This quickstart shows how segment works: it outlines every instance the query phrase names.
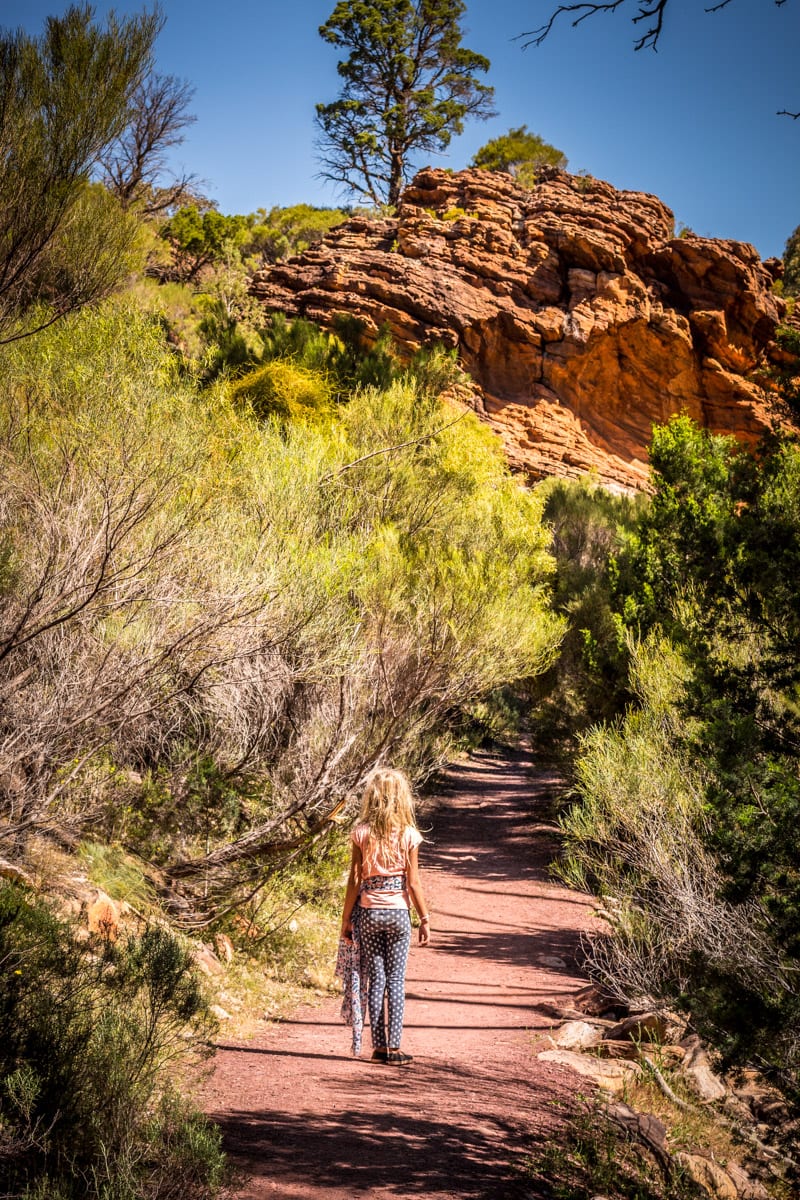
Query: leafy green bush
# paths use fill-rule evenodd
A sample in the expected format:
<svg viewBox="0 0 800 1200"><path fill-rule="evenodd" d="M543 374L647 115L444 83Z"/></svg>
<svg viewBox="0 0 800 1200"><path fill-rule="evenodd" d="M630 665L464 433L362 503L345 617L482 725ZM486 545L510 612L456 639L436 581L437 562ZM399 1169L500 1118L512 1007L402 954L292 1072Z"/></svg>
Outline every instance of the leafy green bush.
<svg viewBox="0 0 800 1200"><path fill-rule="evenodd" d="M511 129L507 134L492 139L479 149L471 161L471 166L511 174L525 187L534 187L536 180L536 173L539 168L546 165L567 169L567 159L563 152L546 142L539 136L528 131L527 125Z"/></svg>
<svg viewBox="0 0 800 1200"><path fill-rule="evenodd" d="M784 267L784 276L783 281L786 294L792 296L800 294L800 226L798 226L787 239L783 257Z"/></svg>
<svg viewBox="0 0 800 1200"><path fill-rule="evenodd" d="M625 575L614 589L616 609L632 631L631 686L637 701L621 719L586 734L576 766L580 801L565 820L571 874L604 894L616 936L610 945L597 947L599 969L625 989L670 997L691 1009L694 1022L734 1063L758 1062L796 1103L800 1097L800 993L795 978L800 950L800 881L794 844L785 834L800 819L800 653L800 612L797 601L800 572L800 445L793 437L774 435L753 454L678 417L655 432L651 453L654 493L628 540Z"/></svg>
<svg viewBox="0 0 800 1200"><path fill-rule="evenodd" d="M173 261L171 272L173 279L184 281L195 279L203 269L218 261L223 261L231 251L242 246L248 234L247 219L240 215L227 216L210 207L201 210L197 205L189 205L181 209L161 226L160 235L172 249Z"/></svg>
<svg viewBox="0 0 800 1200"><path fill-rule="evenodd" d="M365 323L344 313L337 316L330 331L324 330L310 322L300 318L288 321L284 314L276 313L270 316L261 334L264 346L262 361L287 359L298 365L324 374L336 382L341 400L343 393L361 386L387 386L402 372L399 360L389 335L384 331L376 338L368 338Z"/></svg>
<svg viewBox="0 0 800 1200"><path fill-rule="evenodd" d="M650 1005L665 997L692 1006L696 1020L702 1020L701 994L705 978L727 979L729 988L751 996L781 991L783 976L767 933L765 914L755 905L741 906L726 901L720 867L706 842L709 831L704 804L706 777L687 747L693 728L679 708L691 670L664 638L653 635L644 644L631 646L631 675L638 702L614 725L597 726L582 737L575 767L579 802L562 819L566 853L559 869L568 881L601 895L614 938L599 937L592 942L590 958L608 986L627 999Z"/></svg>
<svg viewBox="0 0 800 1200"><path fill-rule="evenodd" d="M275 263L300 254L320 241L327 232L347 219L347 213L338 209L318 208L305 203L286 207L274 207L268 211L261 209L247 218L250 229L244 248L245 255L256 257L264 262Z"/></svg>
<svg viewBox="0 0 800 1200"><path fill-rule="evenodd" d="M0 886L0 1031L0 1138L7 1152L0 1159L0 1176L7 1195L40 1194L127 1200L170 1200L188 1194L209 1199L218 1193L224 1167L218 1132L174 1095L165 1072L170 1063L184 1058L207 1032L207 1010L187 950L165 929L154 927L116 943L105 939L87 945L42 902L30 900L12 884ZM194 1030L194 1042L186 1040L186 1029Z"/></svg>
<svg viewBox="0 0 800 1200"><path fill-rule="evenodd" d="M552 548L557 564L553 582L553 606L569 623L558 657L551 669L532 684L536 743L552 755L574 756L576 735L597 721L614 719L632 697L628 676L629 657L624 624L617 609L616 595L625 585L627 569L627 546L644 499L615 495L598 485L591 477L576 481L551 478L537 488L544 501L544 519L553 532Z"/></svg>
<svg viewBox="0 0 800 1200"><path fill-rule="evenodd" d="M0 243L0 340L29 335L50 325L56 319L111 293L138 261L139 224L105 188L88 182L98 163L120 139L125 141L134 117L134 95L149 84L154 42L161 24L155 12L121 20L112 12L100 26L90 6L72 5L62 15L49 17L40 36L31 36L21 28L0 30L0 57L3 61L0 200L4 233ZM50 300L53 307L37 311L40 301Z"/></svg>

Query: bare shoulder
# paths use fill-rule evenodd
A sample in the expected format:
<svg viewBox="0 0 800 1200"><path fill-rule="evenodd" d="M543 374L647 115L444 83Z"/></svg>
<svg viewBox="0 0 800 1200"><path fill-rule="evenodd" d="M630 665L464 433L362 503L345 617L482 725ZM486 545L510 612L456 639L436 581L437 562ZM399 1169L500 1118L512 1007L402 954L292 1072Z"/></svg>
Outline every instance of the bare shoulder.
<svg viewBox="0 0 800 1200"><path fill-rule="evenodd" d="M360 822L353 827L351 832L350 839L356 846L363 847L369 835L369 825L364 822Z"/></svg>

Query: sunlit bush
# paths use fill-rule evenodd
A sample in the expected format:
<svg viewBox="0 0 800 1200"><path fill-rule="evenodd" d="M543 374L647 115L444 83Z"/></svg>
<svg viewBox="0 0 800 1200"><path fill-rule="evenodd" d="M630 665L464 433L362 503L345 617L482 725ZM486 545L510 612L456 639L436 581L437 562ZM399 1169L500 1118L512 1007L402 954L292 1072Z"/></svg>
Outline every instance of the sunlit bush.
<svg viewBox="0 0 800 1200"><path fill-rule="evenodd" d="M184 878L203 877L204 902L293 855L301 842L325 833L327 814L346 802L375 761L392 759L420 779L440 761L463 709L501 685L539 672L553 659L562 631L548 609L547 584L551 568L539 499L512 479L496 440L473 415L439 401L433 390L452 376L450 356L428 355L421 380L404 373L386 388L361 388L329 412L327 377L294 361L272 361L259 372L272 399L252 403L248 379L198 392L179 374L158 322L117 306L94 311L0 357L0 385L7 400L0 427L4 482L0 503L4 604L0 635L0 684L6 695L0 746L6 835L23 841L29 831L51 827L95 830L123 841L143 838L148 854Z"/></svg>

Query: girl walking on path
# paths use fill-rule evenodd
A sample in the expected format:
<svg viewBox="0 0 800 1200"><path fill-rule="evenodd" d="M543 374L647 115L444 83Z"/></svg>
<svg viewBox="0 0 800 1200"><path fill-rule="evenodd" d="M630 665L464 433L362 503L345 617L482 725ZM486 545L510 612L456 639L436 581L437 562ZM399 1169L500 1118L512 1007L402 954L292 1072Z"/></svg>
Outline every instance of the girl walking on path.
<svg viewBox="0 0 800 1200"><path fill-rule="evenodd" d="M351 835L352 853L342 919L342 937L350 943L355 920L362 957L369 978L368 999L374 1062L405 1066L413 1060L400 1049L403 1026L406 967L411 938L410 905L414 907L420 919L419 942L423 947L429 943L430 918L420 882L418 852L422 837L416 825L413 798L409 782L401 771L379 767L368 778L362 798L360 818Z"/></svg>

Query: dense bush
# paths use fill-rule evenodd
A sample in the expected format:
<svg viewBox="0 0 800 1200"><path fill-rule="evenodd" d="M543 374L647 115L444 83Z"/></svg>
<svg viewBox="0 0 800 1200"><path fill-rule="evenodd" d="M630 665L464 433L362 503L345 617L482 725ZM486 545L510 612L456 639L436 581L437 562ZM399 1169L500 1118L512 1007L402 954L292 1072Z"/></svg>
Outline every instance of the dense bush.
<svg viewBox="0 0 800 1200"><path fill-rule="evenodd" d="M385 333L372 340L367 339L364 323L343 313L335 319L329 331L299 317L289 321L283 313L272 313L258 329L263 346L261 361L267 362L287 360L303 368L323 375L335 385L338 399L346 398L350 391L360 386L386 387L403 372L390 337Z"/></svg>
<svg viewBox="0 0 800 1200"><path fill-rule="evenodd" d="M552 531L552 551L557 562L552 592L554 609L569 622L556 663L532 685L537 711L535 738L541 753L574 757L576 735L593 723L615 717L632 697L628 676L629 658L624 625L615 599L624 582L627 561L626 546L646 498L612 494L588 477L574 482L555 478L543 482L538 489L544 500L544 521Z"/></svg>
<svg viewBox="0 0 800 1200"><path fill-rule="evenodd" d="M545 141L539 136L528 131L527 125L508 130L507 134L491 139L478 150L471 161L470 166L511 174L521 186L534 187L538 170L544 166L551 166L566 170L568 161L563 152Z"/></svg>
<svg viewBox="0 0 800 1200"><path fill-rule="evenodd" d="M724 870L713 848L713 827L705 801L711 778L695 757L691 743L695 727L681 709L690 672L685 662L664 639L653 637L643 645L632 648L632 678L638 701L615 726L598 726L583 737L576 765L577 790L582 800L562 819L566 853L560 869L569 881L602 896L613 937L597 937L589 946L589 959L606 984L624 998L646 1006L665 999L691 1009L696 1025L740 1062L757 1053L764 1063L785 1064L796 1034L791 1023L785 1028L776 1017L793 1015L792 988L764 908L759 902L735 903L728 898Z"/></svg>
<svg viewBox="0 0 800 1200"><path fill-rule="evenodd" d="M474 417L440 403L433 391L453 367L449 357L428 356L417 373L401 373L386 389L360 388L322 420L297 422L255 411L224 382L200 394L178 372L158 325L124 308L108 306L10 351L0 361L4 405L0 441L3 456L0 681L6 698L1 721L3 838L15 855L34 830L73 828L132 842L175 874L203 879L204 903L275 866L328 828L326 816L344 802L376 760L391 758L420 778L439 761L464 712L493 689L546 668L557 648L562 624L549 613L546 588L551 566L539 498L518 488L493 437ZM321 396L329 384L301 363L271 361L269 375L301 380Z"/></svg>
<svg viewBox="0 0 800 1200"><path fill-rule="evenodd" d="M274 206L268 212L263 208L248 217L249 234L243 248L244 254L262 263L276 263L302 253L310 247L318 243L327 232L347 219L347 213L343 210L314 207L306 203L285 207Z"/></svg>
<svg viewBox="0 0 800 1200"><path fill-rule="evenodd" d="M798 226L787 240L783 256L784 268L784 276L783 280L785 290L788 295L795 296L800 292L800 226Z"/></svg>
<svg viewBox="0 0 800 1200"><path fill-rule="evenodd" d="M70 5L62 16L49 16L39 37L32 37L21 28L0 30L0 114L0 158L3 162L0 189L3 234L0 244L0 343L32 334L61 316L108 295L140 261L140 224L125 211L118 200L102 187L89 184L98 160L129 130L134 118L134 97L149 79L155 40L162 20L156 11L121 20L112 11L100 26L89 6ZM37 307L42 299L52 302L45 313Z"/></svg>
<svg viewBox="0 0 800 1200"><path fill-rule="evenodd" d="M635 702L619 720L596 728L584 737L576 767L580 802L564 821L569 848L567 872L604 894L617 939L596 949L601 969L624 990L678 998L731 1062L759 1062L797 1099L800 1067L800 994L795 980L800 949L800 875L795 847L787 832L800 819L800 637L797 579L800 574L800 446L791 437L774 437L752 455L729 438L713 437L681 416L655 432L651 453L654 493L625 549L613 601L628 628Z"/></svg>
<svg viewBox="0 0 800 1200"><path fill-rule="evenodd" d="M195 279L204 268L225 260L232 249L236 251L240 260L256 266L280 261L302 252L319 241L331 229L345 220L347 214L341 210L317 208L304 204L284 208L260 209L249 215L226 215L207 205L203 207L192 204L182 207L160 226L159 235L170 247L171 262L158 272L183 281Z"/></svg>
<svg viewBox="0 0 800 1200"><path fill-rule="evenodd" d="M127 1200L176 1200L189 1194L201 1200L218 1195L224 1168L218 1132L172 1090L164 1073L167 1064L186 1057L192 1046L185 1033L203 1036L207 1018L205 1004L192 969L190 954L168 933L157 926L117 942L106 939L87 944L42 902L32 901L11 884L0 886L0 1029L0 1175L4 1195Z"/></svg>

